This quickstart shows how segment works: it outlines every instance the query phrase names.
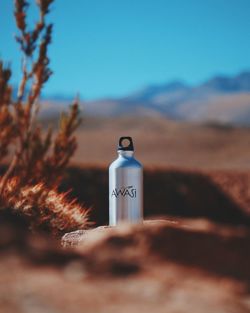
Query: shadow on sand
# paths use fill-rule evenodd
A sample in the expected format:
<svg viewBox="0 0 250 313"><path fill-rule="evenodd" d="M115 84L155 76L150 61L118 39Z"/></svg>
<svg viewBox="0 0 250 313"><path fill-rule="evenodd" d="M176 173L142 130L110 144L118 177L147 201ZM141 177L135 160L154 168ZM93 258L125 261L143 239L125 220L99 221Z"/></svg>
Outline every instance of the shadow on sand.
<svg viewBox="0 0 250 313"><path fill-rule="evenodd" d="M197 218L204 217L217 222L238 225L250 225L250 216L246 214L242 208L227 194L205 174L196 172L167 169L155 170L145 169L144 174L144 214L145 218L156 216L168 215ZM70 167L61 188L63 190L72 189L71 195L87 206L92 208L90 215L91 220L98 225L108 224L108 173L106 169L93 167L85 168Z"/></svg>

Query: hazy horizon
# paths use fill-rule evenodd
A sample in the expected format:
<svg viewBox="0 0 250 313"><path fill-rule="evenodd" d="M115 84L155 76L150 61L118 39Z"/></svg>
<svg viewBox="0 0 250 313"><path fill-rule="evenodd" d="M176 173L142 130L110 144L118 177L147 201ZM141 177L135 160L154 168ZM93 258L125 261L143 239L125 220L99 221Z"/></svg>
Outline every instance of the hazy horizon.
<svg viewBox="0 0 250 313"><path fill-rule="evenodd" d="M60 100L60 98L65 99L65 101L68 101L75 97L80 97L80 101L96 101L108 99L113 100L117 100L129 97L134 95L151 87L158 87L170 85L173 83L179 83L184 85L190 88L195 88L201 86L206 83L212 79L220 77L224 78L234 78L239 75L243 73L250 73L250 68L248 69L244 69L235 73L231 75L227 75L222 73L218 73L208 77L206 79L196 83L190 83L182 79L171 79L157 84L153 82L149 84L142 85L135 89L131 90L124 94L114 95L106 95L94 98L87 98L79 92L68 93L63 90L59 90L54 92L48 92L45 87L45 91L42 91L41 98L48 100ZM15 88L19 85L14 83L14 84Z"/></svg>

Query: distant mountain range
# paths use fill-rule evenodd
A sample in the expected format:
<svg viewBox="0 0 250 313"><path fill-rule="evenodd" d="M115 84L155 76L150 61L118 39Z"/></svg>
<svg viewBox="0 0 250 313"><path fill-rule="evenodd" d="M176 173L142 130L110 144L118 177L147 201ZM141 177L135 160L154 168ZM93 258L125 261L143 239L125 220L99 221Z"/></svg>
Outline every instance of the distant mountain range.
<svg viewBox="0 0 250 313"><path fill-rule="evenodd" d="M160 85L152 85L142 89L137 92L122 98L112 99L102 99L94 101L87 101L82 103L85 114L109 117L107 116L136 115L160 115L171 119L202 122L211 122L250 126L250 71L248 72L243 72L238 75L232 77L224 76L217 76L197 86L191 86L179 81L176 81ZM51 102L54 105L48 105L46 110L47 114L62 107L67 98L59 95L46 99L47 104Z"/></svg>

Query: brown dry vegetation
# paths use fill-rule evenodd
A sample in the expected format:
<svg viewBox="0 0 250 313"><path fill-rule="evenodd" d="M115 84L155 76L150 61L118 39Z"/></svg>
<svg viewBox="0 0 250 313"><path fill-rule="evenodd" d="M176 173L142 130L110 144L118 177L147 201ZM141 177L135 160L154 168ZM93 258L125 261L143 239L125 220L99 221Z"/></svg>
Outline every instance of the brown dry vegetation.
<svg viewBox="0 0 250 313"><path fill-rule="evenodd" d="M37 118L40 107L39 99L43 87L50 77L52 72L49 66L48 47L51 42L52 34L52 24L48 24L46 18L53 0L40 0L36 2L39 12L38 22L31 26L27 23L27 14L30 3L24 0L15 0L13 10L18 33L16 40L22 53L22 75L19 83L17 95L13 95L13 88L10 83L12 73L10 68L0 59L0 162L8 162L0 178L0 215L6 210L10 214L24 214L34 227L46 224L46 228L54 232L77 227L84 227L86 223L86 210L78 205L74 201L68 202L65 195L58 194L57 189L67 165L76 148L76 140L74 133L80 122L78 102L73 103L68 113L62 113L57 133L53 135L51 127L44 134Z"/></svg>

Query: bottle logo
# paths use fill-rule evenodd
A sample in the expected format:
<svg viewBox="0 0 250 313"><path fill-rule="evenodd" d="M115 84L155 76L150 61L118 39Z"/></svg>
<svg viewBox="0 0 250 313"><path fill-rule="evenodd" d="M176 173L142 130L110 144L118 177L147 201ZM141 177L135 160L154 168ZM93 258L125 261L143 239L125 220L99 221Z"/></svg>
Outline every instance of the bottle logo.
<svg viewBox="0 0 250 313"><path fill-rule="evenodd" d="M117 188L113 189L111 196L111 197L115 196L117 198L119 196L125 197L127 196L131 198L135 198L136 196L136 188L135 188L132 186L128 186L126 187L122 187L119 189Z"/></svg>

